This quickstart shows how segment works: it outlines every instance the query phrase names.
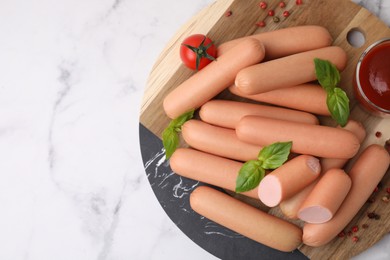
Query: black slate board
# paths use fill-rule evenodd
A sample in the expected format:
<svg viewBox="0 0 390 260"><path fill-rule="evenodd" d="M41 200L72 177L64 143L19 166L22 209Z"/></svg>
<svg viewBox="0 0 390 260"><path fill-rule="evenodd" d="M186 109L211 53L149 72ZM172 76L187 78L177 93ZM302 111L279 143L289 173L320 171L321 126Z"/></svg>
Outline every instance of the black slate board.
<svg viewBox="0 0 390 260"><path fill-rule="evenodd" d="M176 175L171 169L168 161L165 160L165 152L161 140L144 126L139 123L139 130L141 150L145 171L151 186L159 202L167 214L176 225L192 240L201 247L218 258L225 260L284 259L299 260L308 259L298 249L290 253L281 252L263 245L247 238L208 219L198 214L191 209L189 202L189 194L198 186L206 185L206 184Z"/></svg>

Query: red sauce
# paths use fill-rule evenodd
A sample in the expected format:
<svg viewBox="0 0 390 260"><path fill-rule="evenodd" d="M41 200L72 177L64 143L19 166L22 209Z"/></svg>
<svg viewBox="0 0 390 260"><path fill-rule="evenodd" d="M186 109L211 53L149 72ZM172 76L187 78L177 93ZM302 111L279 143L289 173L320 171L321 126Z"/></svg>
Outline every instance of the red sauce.
<svg viewBox="0 0 390 260"><path fill-rule="evenodd" d="M378 110L381 112L385 112L389 113L390 109L390 41L386 41L377 45L368 52L364 57L362 61L360 66L359 77L362 92L361 94L367 103L367 100L373 104L367 104L371 109ZM379 108L375 108L376 105Z"/></svg>

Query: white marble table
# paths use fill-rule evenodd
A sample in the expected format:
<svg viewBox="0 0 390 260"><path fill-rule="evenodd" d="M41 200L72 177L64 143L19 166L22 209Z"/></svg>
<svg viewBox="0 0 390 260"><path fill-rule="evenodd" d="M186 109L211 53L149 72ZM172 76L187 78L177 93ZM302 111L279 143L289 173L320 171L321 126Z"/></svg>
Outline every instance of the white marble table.
<svg viewBox="0 0 390 260"><path fill-rule="evenodd" d="M216 259L185 236L168 218L156 199L145 175L140 152L138 132L138 118L141 99L148 74L158 54L178 27L213 0L74 0L60 1L38 0L34 1L12 0L0 0L0 11L0 137L0 259L37 259L41 260L62 259L157 259ZM361 1L355 0L371 10L390 25L390 0ZM355 259L389 259L390 237L388 236L376 246Z"/></svg>

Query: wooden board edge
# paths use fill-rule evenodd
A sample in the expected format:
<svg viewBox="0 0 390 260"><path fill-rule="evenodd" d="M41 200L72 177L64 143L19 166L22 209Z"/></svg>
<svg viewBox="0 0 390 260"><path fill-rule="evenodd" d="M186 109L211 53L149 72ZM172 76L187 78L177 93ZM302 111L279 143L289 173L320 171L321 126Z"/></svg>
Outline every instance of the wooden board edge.
<svg viewBox="0 0 390 260"><path fill-rule="evenodd" d="M207 35L214 25L220 18L226 10L226 6L228 6L235 0L220 0L214 2L210 5L202 10L193 17L176 32L159 56L156 62L153 66L149 76L141 104L141 116L153 102L155 100L156 96L166 84L171 77L175 74L181 65L181 61L179 55L178 56L180 45L178 43L182 42L185 37L195 33L199 33ZM158 68L168 68L164 74L158 73Z"/></svg>

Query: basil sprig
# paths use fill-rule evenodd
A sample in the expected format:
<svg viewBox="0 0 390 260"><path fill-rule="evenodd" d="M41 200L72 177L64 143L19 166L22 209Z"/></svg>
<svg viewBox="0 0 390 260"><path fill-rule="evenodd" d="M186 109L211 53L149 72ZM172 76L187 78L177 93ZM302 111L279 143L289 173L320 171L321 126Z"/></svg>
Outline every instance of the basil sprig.
<svg viewBox="0 0 390 260"><path fill-rule="evenodd" d="M327 93L327 101L326 101L328 109L332 117L340 126L344 127L347 123L349 116L350 112L349 103L349 99L345 91L336 86L340 83L340 74L338 70L335 65L330 62L326 60L316 58L314 59L315 67L315 71L317 79L320 85L324 88Z"/></svg>
<svg viewBox="0 0 390 260"><path fill-rule="evenodd" d="M256 160L251 160L244 163L239 172L239 174L236 180L236 187L235 191L238 192L243 192L251 190L258 186L262 178L264 178L265 174L265 170L262 166L260 161Z"/></svg>
<svg viewBox="0 0 390 260"><path fill-rule="evenodd" d="M243 192L251 190L257 187L265 175L265 170L275 169L279 167L287 160L292 146L292 141L288 142L277 142L263 148L259 152L257 160L251 160L244 163L240 170L236 180L236 192Z"/></svg>
<svg viewBox="0 0 390 260"><path fill-rule="evenodd" d="M178 146L180 141L179 134L180 131L181 133L181 128L183 124L192 118L194 114L194 110L191 110L172 120L169 124L167 128L165 128L162 134L162 140L166 153L166 159L169 159L172 155Z"/></svg>

